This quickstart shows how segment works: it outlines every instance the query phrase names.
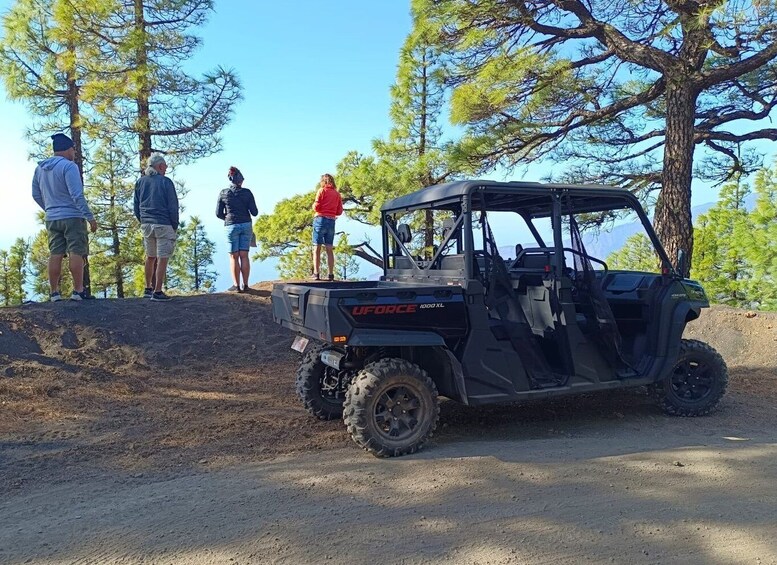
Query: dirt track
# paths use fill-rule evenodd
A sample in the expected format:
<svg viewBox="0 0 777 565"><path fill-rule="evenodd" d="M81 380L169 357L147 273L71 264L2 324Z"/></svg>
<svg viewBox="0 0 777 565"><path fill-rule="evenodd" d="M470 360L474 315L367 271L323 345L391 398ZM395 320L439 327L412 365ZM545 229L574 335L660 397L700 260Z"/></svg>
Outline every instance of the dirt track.
<svg viewBox="0 0 777 565"><path fill-rule="evenodd" d="M675 419L662 416L639 390L560 402L473 410L445 402L438 434L420 455L380 461L354 448L339 422L322 423L309 420L293 400L291 374L296 360L286 349L289 335L262 321L268 314L265 292L250 296L218 296L188 299L161 305L138 301L33 306L0 313L0 523L0 563L362 563L379 559L387 563L777 563L777 374L775 316L746 317L744 312L717 308L694 326L692 332L721 349L732 368L731 388L718 413L703 419Z"/></svg>

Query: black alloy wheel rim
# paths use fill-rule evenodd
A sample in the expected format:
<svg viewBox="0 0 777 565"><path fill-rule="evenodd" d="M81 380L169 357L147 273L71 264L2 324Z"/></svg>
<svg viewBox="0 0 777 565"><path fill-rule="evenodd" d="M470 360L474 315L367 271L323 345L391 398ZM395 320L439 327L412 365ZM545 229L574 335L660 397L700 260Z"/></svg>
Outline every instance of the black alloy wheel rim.
<svg viewBox="0 0 777 565"><path fill-rule="evenodd" d="M711 368L706 364L702 362L689 359L679 362L673 371L670 382L673 394L678 398L685 401L694 402L698 402L703 400L711 394L713 386L713 377Z"/></svg>
<svg viewBox="0 0 777 565"><path fill-rule="evenodd" d="M422 400L415 390L409 387L402 385L389 388L380 395L375 406L374 416L379 432L388 439L394 441L402 441L412 436L418 429L423 408Z"/></svg>

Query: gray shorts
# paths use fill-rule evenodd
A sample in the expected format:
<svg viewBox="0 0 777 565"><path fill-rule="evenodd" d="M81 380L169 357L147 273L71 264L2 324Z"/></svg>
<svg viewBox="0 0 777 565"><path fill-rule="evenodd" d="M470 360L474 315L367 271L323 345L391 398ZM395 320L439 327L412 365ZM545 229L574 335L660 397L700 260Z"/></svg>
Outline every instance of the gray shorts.
<svg viewBox="0 0 777 565"><path fill-rule="evenodd" d="M143 242L146 255L150 257L169 258L173 253L177 237L177 233L170 225L150 224L141 224L141 230L143 237Z"/></svg>

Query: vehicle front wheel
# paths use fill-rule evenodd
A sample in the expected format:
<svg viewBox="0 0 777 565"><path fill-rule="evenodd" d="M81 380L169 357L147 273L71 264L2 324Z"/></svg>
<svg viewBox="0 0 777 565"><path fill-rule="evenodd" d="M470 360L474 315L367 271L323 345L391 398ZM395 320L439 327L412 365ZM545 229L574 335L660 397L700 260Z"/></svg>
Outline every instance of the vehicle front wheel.
<svg viewBox="0 0 777 565"><path fill-rule="evenodd" d="M728 384L728 371L724 360L716 350L704 342L684 339L681 344L677 362L664 378L652 387L653 397L666 414L689 417L705 415L714 410L725 392Z"/></svg>
<svg viewBox="0 0 777 565"><path fill-rule="evenodd" d="M343 414L343 404L345 397L345 389L348 383L344 381L346 376L344 371L339 371L324 364L321 360L322 346L313 346L305 355L297 373L296 382L296 391L306 410L319 419L324 420L329 420L341 418Z"/></svg>
<svg viewBox="0 0 777 565"><path fill-rule="evenodd" d="M356 443L377 457L389 457L415 453L431 437L439 419L439 406L436 386L425 371L416 365L401 359L387 358L368 365L355 377L346 394L343 419L350 434Z"/></svg>

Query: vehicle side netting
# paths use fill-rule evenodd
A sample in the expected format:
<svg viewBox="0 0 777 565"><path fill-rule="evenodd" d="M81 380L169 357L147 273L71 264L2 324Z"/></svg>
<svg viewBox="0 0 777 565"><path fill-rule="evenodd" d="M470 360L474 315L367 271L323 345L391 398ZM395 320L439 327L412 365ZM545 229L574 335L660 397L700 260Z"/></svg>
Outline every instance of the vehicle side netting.
<svg viewBox="0 0 777 565"><path fill-rule="evenodd" d="M571 213L569 217L571 244L572 249L577 252L573 254L576 274L575 279L575 285L580 295L588 298L592 305L598 329L596 336L600 344L604 349L609 359L614 362L619 361L624 364L628 365L623 358L621 336L614 315L605 295L601 282L596 276L592 263L588 258L578 224Z"/></svg>
<svg viewBox="0 0 777 565"><path fill-rule="evenodd" d="M533 386L538 388L540 383L556 382L553 372L538 344L512 285L510 275L503 259L500 255L484 211L481 215L481 222L487 241L487 248L485 252L487 280L487 294L485 302L489 312L495 312L504 328L511 344L519 357Z"/></svg>

